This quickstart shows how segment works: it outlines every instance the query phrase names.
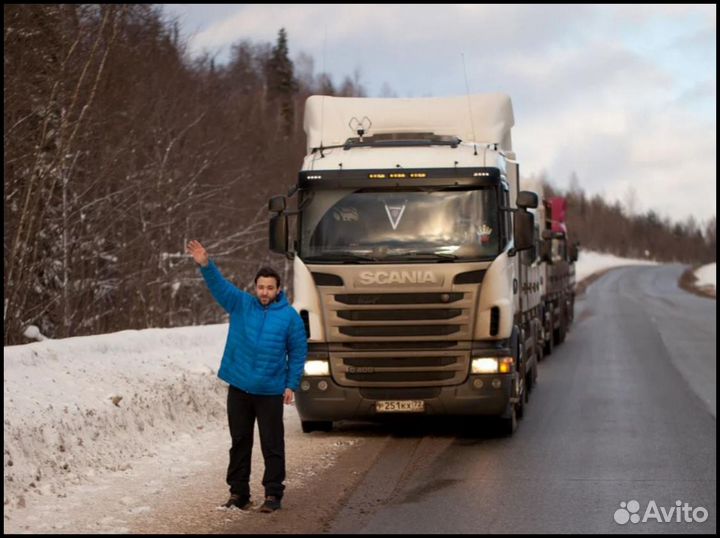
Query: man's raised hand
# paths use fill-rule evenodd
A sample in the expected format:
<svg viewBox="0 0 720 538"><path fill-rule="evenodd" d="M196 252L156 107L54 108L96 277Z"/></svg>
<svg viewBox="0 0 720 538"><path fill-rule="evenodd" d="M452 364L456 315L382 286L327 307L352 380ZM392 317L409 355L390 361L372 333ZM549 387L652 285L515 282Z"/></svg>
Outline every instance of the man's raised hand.
<svg viewBox="0 0 720 538"><path fill-rule="evenodd" d="M196 263L204 267L208 265L209 261L209 257L206 250L199 242L195 240L190 240L187 246L187 252L192 256Z"/></svg>

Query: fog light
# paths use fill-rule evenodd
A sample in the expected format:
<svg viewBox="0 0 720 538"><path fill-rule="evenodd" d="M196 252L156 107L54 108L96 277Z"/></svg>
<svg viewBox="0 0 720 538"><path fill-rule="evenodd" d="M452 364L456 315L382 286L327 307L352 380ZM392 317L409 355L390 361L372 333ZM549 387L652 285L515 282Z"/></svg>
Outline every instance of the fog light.
<svg viewBox="0 0 720 538"><path fill-rule="evenodd" d="M482 380L478 378L477 378L473 380L473 385L476 389L480 389L482 388L484 384Z"/></svg>
<svg viewBox="0 0 720 538"><path fill-rule="evenodd" d="M328 383L324 380L323 380L318 383L318 389L322 391L323 391L327 390L328 386Z"/></svg>
<svg viewBox="0 0 720 538"><path fill-rule="evenodd" d="M497 378L494 378L491 383L493 388L497 389L501 387L501 380Z"/></svg>
<svg viewBox="0 0 720 538"><path fill-rule="evenodd" d="M307 381L303 381L301 384L301 389L304 391L308 391L310 388L310 383Z"/></svg>

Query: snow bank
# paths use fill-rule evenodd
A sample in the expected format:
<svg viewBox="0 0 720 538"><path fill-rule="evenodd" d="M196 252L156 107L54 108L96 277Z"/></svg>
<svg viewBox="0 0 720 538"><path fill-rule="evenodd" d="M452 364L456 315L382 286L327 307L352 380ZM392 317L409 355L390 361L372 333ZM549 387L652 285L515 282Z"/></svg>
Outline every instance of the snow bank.
<svg viewBox="0 0 720 538"><path fill-rule="evenodd" d="M209 326L142 330L38 342L4 348L4 503L5 531L11 533L130 533L155 528L150 524L160 518L179 533L184 528L172 526L176 516L159 513L169 498L177 501L177 491L184 491L201 510L227 499L225 479L229 441L226 410L227 385L216 377L227 335L227 324ZM339 453L357 442L328 435L303 435L296 407L286 406L284 415L288 469L286 484L291 491L302 492L303 484L334 464ZM263 461L256 426L252 465L251 491L254 498L261 499ZM182 503L177 508L183 515L188 508Z"/></svg>
<svg viewBox="0 0 720 538"><path fill-rule="evenodd" d="M697 280L695 284L699 288L708 287L716 288L716 263L710 263L712 264L705 265L697 269L694 273Z"/></svg>
<svg viewBox="0 0 720 538"><path fill-rule="evenodd" d="M614 255L580 249L578 259L576 263L576 283L580 281L594 273L602 271L610 268L631 265L658 265L658 262L648 260L625 258L618 257Z"/></svg>
<svg viewBox="0 0 720 538"><path fill-rule="evenodd" d="M111 334L46 341L4 348L4 503L6 507L24 507L28 495L63 496L68 485L78 483L100 471L121 471L127 469L132 459L151 454L157 446L214 424L226 423L225 401L227 386L215 376L227 334L227 324L205 326L120 332Z"/></svg>

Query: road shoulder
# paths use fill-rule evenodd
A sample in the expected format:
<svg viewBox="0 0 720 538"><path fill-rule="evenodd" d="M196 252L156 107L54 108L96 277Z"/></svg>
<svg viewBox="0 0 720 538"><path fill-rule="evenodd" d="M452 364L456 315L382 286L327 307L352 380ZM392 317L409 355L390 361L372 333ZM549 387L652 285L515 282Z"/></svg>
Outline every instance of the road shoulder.
<svg viewBox="0 0 720 538"><path fill-rule="evenodd" d="M255 506L251 511L220 509L216 506L225 500L227 489L224 479L224 468L204 469L179 486L171 493L165 492L155 505L153 511L135 522L131 529L133 533L232 534L299 533L322 533L374 462L385 442L384 438L370 437L355 439L341 432L303 434L299 442L293 437L294 448L288 446L288 476L282 509L270 515L256 511L262 500L261 482L263 463L254 458L251 489Z"/></svg>

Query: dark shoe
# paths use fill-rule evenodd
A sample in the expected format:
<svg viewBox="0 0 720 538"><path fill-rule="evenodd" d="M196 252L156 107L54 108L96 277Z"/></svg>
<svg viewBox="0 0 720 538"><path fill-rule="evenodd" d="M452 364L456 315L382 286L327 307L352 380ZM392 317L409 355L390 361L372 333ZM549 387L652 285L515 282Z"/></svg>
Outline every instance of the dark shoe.
<svg viewBox="0 0 720 538"><path fill-rule="evenodd" d="M229 508L235 507L241 510L248 510L252 507L252 503L248 497L242 496L238 494L231 494L231 495L227 502L222 505L222 507Z"/></svg>
<svg viewBox="0 0 720 538"><path fill-rule="evenodd" d="M266 496L265 501L259 510L261 512L270 513L275 511L281 508L281 500L274 496Z"/></svg>

